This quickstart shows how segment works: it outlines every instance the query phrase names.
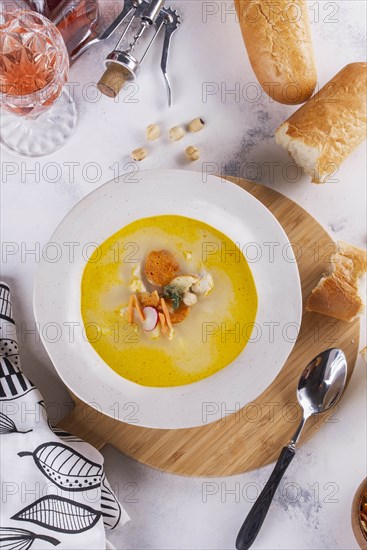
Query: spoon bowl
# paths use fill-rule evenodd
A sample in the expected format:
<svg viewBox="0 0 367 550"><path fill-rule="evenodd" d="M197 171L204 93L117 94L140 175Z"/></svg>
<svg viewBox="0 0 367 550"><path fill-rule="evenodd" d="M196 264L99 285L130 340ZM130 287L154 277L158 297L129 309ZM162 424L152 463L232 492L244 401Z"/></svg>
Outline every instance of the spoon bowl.
<svg viewBox="0 0 367 550"><path fill-rule="evenodd" d="M307 366L303 372L299 381L297 393L297 399L306 417L325 412L334 406L340 398L345 386L347 374L347 361L344 352L339 349L329 349L316 356Z"/></svg>

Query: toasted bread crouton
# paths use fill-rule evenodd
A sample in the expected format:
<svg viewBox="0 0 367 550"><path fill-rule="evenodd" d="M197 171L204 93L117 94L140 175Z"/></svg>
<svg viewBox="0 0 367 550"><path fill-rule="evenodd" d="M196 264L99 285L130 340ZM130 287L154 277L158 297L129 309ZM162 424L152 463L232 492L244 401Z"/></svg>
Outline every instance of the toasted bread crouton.
<svg viewBox="0 0 367 550"><path fill-rule="evenodd" d="M199 282L200 280L199 276L188 274L177 275L174 279L172 279L169 284L177 288L180 292L184 293L188 292L192 285Z"/></svg>
<svg viewBox="0 0 367 550"><path fill-rule="evenodd" d="M138 294L139 301L143 308L146 307L152 307L157 308L160 302L160 299L157 291L156 290L150 294L147 292L142 292Z"/></svg>
<svg viewBox="0 0 367 550"><path fill-rule="evenodd" d="M170 316L171 321L172 325L181 323L189 314L190 312L190 307L186 306L183 302L181 302L178 308L174 310L172 304L171 300L167 299L166 298L166 303Z"/></svg>
<svg viewBox="0 0 367 550"><path fill-rule="evenodd" d="M147 257L145 264L145 275L150 283L160 286L165 286L175 277L179 269L179 267L175 258L171 253L166 250L162 250L158 251L151 251Z"/></svg>

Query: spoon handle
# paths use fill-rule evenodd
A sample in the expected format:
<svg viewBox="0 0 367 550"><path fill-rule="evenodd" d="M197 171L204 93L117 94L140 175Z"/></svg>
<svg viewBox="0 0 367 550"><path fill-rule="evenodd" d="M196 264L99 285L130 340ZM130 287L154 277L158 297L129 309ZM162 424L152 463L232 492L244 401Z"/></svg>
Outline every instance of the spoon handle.
<svg viewBox="0 0 367 550"><path fill-rule="evenodd" d="M282 450L274 469L267 483L249 512L237 536L236 545L237 550L245 550L249 549L255 540L265 519L276 490L287 468L295 455L295 449L291 446L285 446Z"/></svg>

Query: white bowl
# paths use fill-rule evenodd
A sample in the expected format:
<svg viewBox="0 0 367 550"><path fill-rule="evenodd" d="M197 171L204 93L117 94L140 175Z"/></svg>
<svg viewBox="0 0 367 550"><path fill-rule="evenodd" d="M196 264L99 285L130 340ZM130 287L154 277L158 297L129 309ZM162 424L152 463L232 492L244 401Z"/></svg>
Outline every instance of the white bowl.
<svg viewBox="0 0 367 550"><path fill-rule="evenodd" d="M88 195L73 208L57 228L45 250L36 280L34 296L34 309L43 342L60 377L76 396L106 414L122 421L146 427L175 429L203 425L221 418L241 408L258 397L272 382L286 361L298 336L302 312L302 300L299 274L292 248L284 231L276 219L262 203L235 184L196 172L172 170L140 171L128 178L124 177L109 182ZM164 214L174 214L199 219L224 233L240 246L248 260L255 280L259 301L256 322L250 341L240 355L228 366L210 377L189 385L167 388L143 387L125 379L113 371L100 357L85 337L80 307L81 276L88 258L95 247L124 226L140 218Z"/></svg>

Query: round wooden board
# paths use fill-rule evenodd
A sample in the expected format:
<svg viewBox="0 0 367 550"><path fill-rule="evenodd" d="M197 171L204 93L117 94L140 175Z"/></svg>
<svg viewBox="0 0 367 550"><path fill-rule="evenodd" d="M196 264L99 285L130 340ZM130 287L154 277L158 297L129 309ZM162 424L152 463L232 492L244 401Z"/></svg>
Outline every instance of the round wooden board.
<svg viewBox="0 0 367 550"><path fill-rule="evenodd" d="M304 312L299 337L288 360L270 387L252 403L219 421L196 428L175 430L148 429L117 421L98 412L82 402L75 400L76 406L70 416L62 422L62 427L101 448L106 444L111 444L125 454L146 465L171 473L193 476L227 476L241 473L258 468L276 460L282 447L290 440L301 418L301 411L297 403L296 392L299 376L309 361L321 351L330 347L341 347L348 358L348 381L353 371L358 353L359 337L359 321L347 323L314 313ZM269 208L283 226L293 246L297 258L301 279L304 304L310 292L317 284L328 265L330 256L336 249L334 241L313 217L292 201L277 192L263 186L240 179L228 178L249 192ZM302 443L312 436L331 415L335 414L335 410L317 419L310 419L302 437Z"/></svg>

